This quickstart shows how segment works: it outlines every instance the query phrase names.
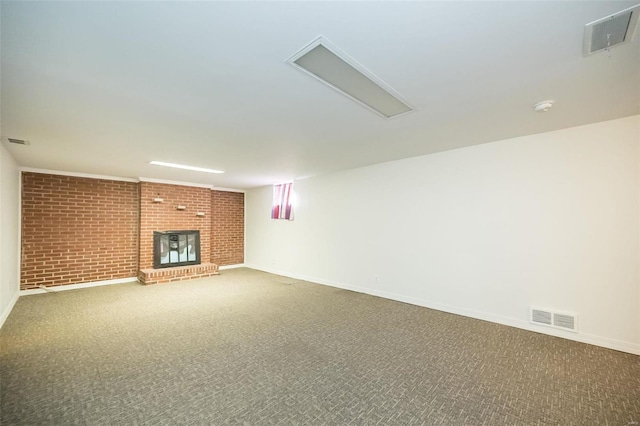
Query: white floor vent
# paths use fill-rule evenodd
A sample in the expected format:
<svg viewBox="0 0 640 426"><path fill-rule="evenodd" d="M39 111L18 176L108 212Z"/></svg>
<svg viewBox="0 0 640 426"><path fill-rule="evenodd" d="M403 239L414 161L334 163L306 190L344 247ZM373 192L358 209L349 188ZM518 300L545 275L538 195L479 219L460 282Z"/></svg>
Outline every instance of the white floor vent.
<svg viewBox="0 0 640 426"><path fill-rule="evenodd" d="M530 307L530 321L535 324L547 326L573 332L577 332L577 314L562 312L555 312L551 310L534 307Z"/></svg>

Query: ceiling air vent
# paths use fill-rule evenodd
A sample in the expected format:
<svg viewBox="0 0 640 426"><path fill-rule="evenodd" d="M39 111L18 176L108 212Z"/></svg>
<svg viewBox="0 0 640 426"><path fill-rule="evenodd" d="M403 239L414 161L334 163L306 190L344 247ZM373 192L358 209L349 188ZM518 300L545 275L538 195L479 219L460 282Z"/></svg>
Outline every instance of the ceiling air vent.
<svg viewBox="0 0 640 426"><path fill-rule="evenodd" d="M395 117L413 110L411 106L396 92L389 86L353 59L323 38L319 37L287 60L290 64L312 76L351 99L380 115L387 118Z"/></svg>
<svg viewBox="0 0 640 426"><path fill-rule="evenodd" d="M600 51L606 51L615 46L625 43L630 42L633 38L640 12L640 4L592 22L585 25L583 54L587 56Z"/></svg>
<svg viewBox="0 0 640 426"><path fill-rule="evenodd" d="M542 325L574 332L577 332L577 315L575 314L563 312L555 312L551 310L537 308L532 306L530 309L530 321L535 324Z"/></svg>
<svg viewBox="0 0 640 426"><path fill-rule="evenodd" d="M18 139L12 138L8 138L7 136L7 141L10 143L21 145L28 145L30 144L29 141Z"/></svg>

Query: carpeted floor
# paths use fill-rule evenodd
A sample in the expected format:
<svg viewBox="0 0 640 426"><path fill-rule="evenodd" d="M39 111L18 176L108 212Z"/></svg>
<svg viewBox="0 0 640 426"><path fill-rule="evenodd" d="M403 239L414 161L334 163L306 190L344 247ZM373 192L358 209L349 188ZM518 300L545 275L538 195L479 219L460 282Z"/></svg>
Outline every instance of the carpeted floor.
<svg viewBox="0 0 640 426"><path fill-rule="evenodd" d="M136 425L227 425L351 425L630 425L640 421L640 357L379 298L290 279L247 269L225 270L217 277L165 285L146 286L125 284L21 297L0 332L0 423L4 425Z"/></svg>

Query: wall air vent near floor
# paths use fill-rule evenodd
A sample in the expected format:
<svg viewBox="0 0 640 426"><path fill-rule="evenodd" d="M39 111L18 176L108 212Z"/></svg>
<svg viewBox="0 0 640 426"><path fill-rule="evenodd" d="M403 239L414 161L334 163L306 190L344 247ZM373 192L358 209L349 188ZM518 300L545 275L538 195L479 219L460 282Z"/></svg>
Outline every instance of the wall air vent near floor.
<svg viewBox="0 0 640 426"><path fill-rule="evenodd" d="M530 307L530 322L534 324L547 326L573 332L577 332L577 314L562 312L555 312L551 310L538 308L534 307Z"/></svg>

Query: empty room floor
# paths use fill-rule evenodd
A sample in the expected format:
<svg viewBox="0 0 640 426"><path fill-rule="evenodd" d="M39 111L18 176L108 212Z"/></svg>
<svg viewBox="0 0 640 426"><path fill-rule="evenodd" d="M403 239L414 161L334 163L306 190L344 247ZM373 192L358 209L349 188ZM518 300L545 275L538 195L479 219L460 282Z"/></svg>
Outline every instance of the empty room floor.
<svg viewBox="0 0 640 426"><path fill-rule="evenodd" d="M640 423L640 357L628 354L375 297L247 269L224 270L220 276L171 284L148 286L131 283L20 297L0 333L0 421L1 425L74 424L101 425L114 424L159 425L163 424L330 425L418 424L433 425L630 425Z"/></svg>

